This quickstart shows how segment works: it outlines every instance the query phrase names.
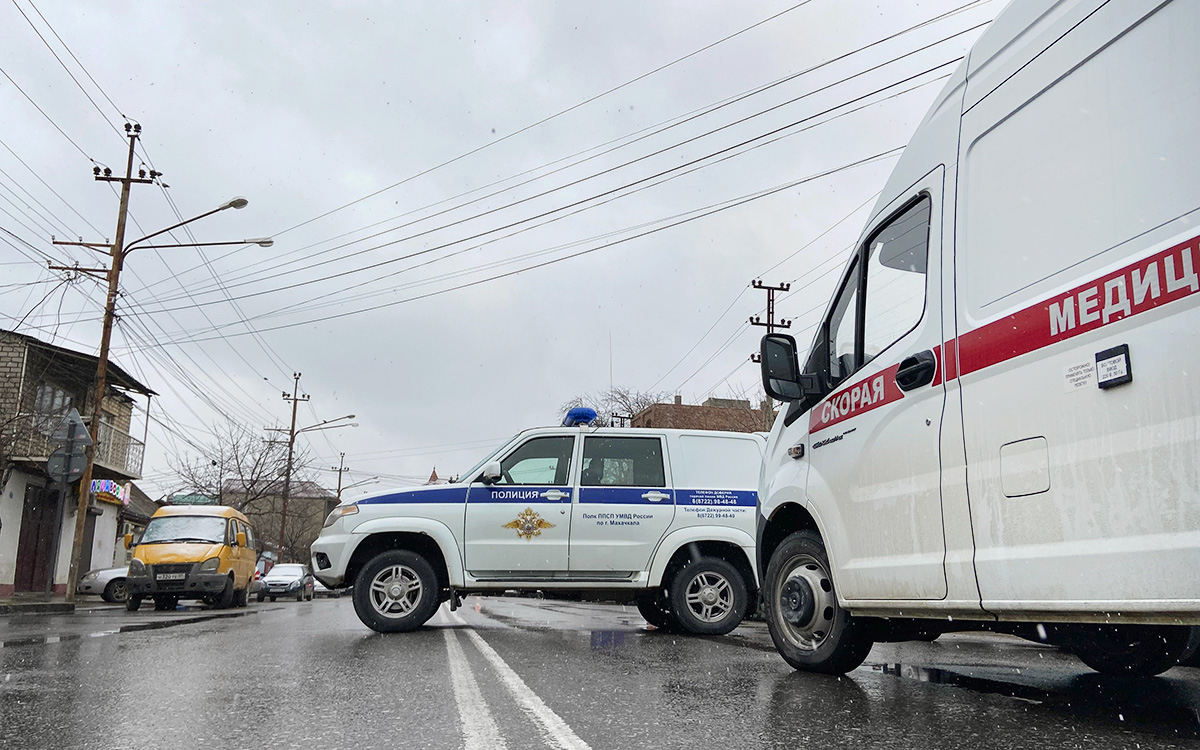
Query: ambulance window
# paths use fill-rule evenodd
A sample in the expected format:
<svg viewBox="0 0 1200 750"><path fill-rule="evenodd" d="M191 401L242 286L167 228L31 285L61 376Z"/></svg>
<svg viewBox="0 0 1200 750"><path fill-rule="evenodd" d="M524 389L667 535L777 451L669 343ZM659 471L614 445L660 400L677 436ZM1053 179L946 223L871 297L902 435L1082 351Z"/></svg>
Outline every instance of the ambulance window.
<svg viewBox="0 0 1200 750"><path fill-rule="evenodd" d="M832 384L838 383L855 370L855 350L858 289L860 276L859 271L860 266L856 264L846 280L845 284L834 305L830 315L828 327L829 346L829 374Z"/></svg>
<svg viewBox="0 0 1200 750"><path fill-rule="evenodd" d="M495 484L502 485L565 485L568 481L574 436L534 438L524 443L504 459L501 463L501 477Z"/></svg>
<svg viewBox="0 0 1200 750"><path fill-rule="evenodd" d="M863 365L868 362L914 327L921 319L925 306L930 217L930 199L923 195L918 201L887 224L869 240L865 302Z"/></svg>
<svg viewBox="0 0 1200 750"><path fill-rule="evenodd" d="M586 487L622 486L643 487L666 487L661 441L657 438L589 437L585 439L580 485Z"/></svg>

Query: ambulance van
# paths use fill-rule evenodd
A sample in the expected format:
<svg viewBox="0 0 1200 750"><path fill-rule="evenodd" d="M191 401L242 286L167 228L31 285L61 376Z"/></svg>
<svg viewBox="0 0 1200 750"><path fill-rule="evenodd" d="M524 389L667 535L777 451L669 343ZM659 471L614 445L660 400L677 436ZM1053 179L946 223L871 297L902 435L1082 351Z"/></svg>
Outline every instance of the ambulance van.
<svg viewBox="0 0 1200 750"><path fill-rule="evenodd" d="M848 263L806 354L788 336L772 334L762 340L763 379L768 395L786 402L771 432L759 488L758 553L769 630L781 655L797 669L841 674L863 663L874 641L935 637L944 631L975 628L1016 634L1063 647L1100 672L1149 675L1164 672L1195 649L1192 627L1200 623L1200 113L1200 3L1190 0L1014 0L980 38L930 110L892 174Z"/></svg>

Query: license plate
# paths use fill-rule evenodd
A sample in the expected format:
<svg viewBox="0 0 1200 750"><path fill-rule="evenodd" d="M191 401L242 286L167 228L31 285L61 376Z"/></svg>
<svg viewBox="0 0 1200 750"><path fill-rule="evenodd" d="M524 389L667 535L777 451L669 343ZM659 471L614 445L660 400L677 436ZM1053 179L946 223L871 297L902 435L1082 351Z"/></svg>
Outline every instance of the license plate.
<svg viewBox="0 0 1200 750"><path fill-rule="evenodd" d="M169 573L165 574L158 574L155 579L164 581L169 580L183 580L186 578L186 574L182 573Z"/></svg>

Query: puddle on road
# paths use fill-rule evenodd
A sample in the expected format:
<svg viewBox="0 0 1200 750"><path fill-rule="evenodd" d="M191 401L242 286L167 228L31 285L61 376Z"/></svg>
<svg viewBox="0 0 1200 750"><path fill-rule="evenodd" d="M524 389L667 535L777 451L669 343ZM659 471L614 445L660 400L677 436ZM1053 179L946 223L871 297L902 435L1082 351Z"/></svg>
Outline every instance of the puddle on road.
<svg viewBox="0 0 1200 750"><path fill-rule="evenodd" d="M1063 677L1047 676L1039 671L988 667L930 668L894 663L863 665L871 671L898 678L953 686L975 692L1001 695L1017 700L1042 706L1076 720L1117 724L1125 728L1178 739L1200 739L1200 682L1169 677L1136 678L1114 677L1091 673ZM1007 673L1001 675L989 674L1002 670Z"/></svg>

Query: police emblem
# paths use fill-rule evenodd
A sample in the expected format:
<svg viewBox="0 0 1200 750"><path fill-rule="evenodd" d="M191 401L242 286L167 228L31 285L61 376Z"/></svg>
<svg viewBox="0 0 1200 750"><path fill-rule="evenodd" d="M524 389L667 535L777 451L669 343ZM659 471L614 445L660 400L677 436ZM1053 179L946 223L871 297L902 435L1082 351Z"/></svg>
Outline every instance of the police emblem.
<svg viewBox="0 0 1200 750"><path fill-rule="evenodd" d="M527 507L524 511L518 514L517 519L504 525L503 528L516 529L518 537L524 538L528 541L536 536L540 536L543 529L554 528L555 525L544 520L538 513Z"/></svg>

